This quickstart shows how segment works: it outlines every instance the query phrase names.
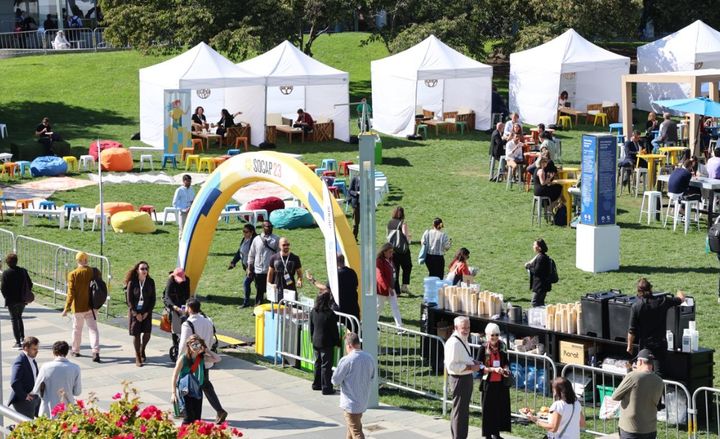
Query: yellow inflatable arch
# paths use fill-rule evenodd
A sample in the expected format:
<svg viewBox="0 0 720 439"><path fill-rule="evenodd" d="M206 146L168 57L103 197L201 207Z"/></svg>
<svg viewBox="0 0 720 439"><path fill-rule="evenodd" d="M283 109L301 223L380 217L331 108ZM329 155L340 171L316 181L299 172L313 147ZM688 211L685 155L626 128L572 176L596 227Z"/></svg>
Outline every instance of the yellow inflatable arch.
<svg viewBox="0 0 720 439"><path fill-rule="evenodd" d="M184 268L191 281L191 292L194 294L203 271L220 214L231 197L237 190L253 182L264 181L275 183L287 189L308 208L319 223L318 218L324 218L322 181L304 164L291 156L281 153L264 151L244 153L232 157L224 162L209 176L192 203L181 237L178 254L179 266ZM360 259L359 250L346 217L337 203L333 198L332 209L335 225L336 251L345 255L347 265L360 274ZM333 231L328 231L321 227L326 241L333 236L327 236Z"/></svg>

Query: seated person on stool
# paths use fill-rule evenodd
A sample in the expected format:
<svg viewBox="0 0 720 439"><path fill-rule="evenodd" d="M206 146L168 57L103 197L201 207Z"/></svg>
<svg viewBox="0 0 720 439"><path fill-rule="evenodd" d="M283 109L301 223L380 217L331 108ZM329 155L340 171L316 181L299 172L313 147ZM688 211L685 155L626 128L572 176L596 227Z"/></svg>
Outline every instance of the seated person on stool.
<svg viewBox="0 0 720 439"><path fill-rule="evenodd" d="M507 166L511 169L507 178L514 178L513 176L518 165L522 165L524 162L523 146L524 146L522 134L515 133L513 139L507 142L505 148L505 154L507 162Z"/></svg>
<svg viewBox="0 0 720 439"><path fill-rule="evenodd" d="M539 161L535 175L533 178L534 192L534 196L550 197L551 203L550 208L554 211L561 203L562 186L553 182L557 171L553 164L551 168L549 164L553 162L542 156Z"/></svg>
<svg viewBox="0 0 720 439"><path fill-rule="evenodd" d="M706 170L709 178L720 179L720 147L716 147L713 152L713 156L707 161L706 166Z"/></svg>
<svg viewBox="0 0 720 439"><path fill-rule="evenodd" d="M201 132L208 129L209 125L206 120L206 116L204 114L204 108L201 106L197 106L194 113L192 116L192 121L191 125L192 131L197 132Z"/></svg>
<svg viewBox="0 0 720 439"><path fill-rule="evenodd" d="M659 136L652 140L653 152L654 154L658 153L661 144L667 144L672 143L674 144L678 142L677 129L677 124L671 120L669 113L663 113L664 121L660 125L660 129Z"/></svg>
<svg viewBox="0 0 720 439"><path fill-rule="evenodd" d="M522 125L519 118L519 114L515 112L511 114L510 120L507 121L505 125L503 135L503 139L507 141L510 140L513 135L517 130L516 126L519 126L520 133L522 134Z"/></svg>
<svg viewBox="0 0 720 439"><path fill-rule="evenodd" d="M544 157L548 162L548 170L557 173L557 169L552 159L552 154L547 147L543 146L540 151L535 161L531 164L526 167L526 172L534 176L537 169L539 165L539 160Z"/></svg>
<svg viewBox="0 0 720 439"><path fill-rule="evenodd" d="M502 134L504 127L504 123L498 122L496 125L496 129L492 132L491 136L490 149L491 162L490 177L490 181L498 181L498 176L494 174L495 161L499 164L500 158L504 153L505 146L506 142L502 138Z"/></svg>
<svg viewBox="0 0 720 439"><path fill-rule="evenodd" d="M622 184L626 184L637 162L640 168L647 168L647 161L643 159L639 159L639 163L637 157L637 156L640 151L644 151L640 138L641 135L639 131L635 130L632 135L631 139L626 142L623 147L624 149L624 158L617 164L621 171L626 170L630 172L624 172Z"/></svg>
<svg viewBox="0 0 720 439"><path fill-rule="evenodd" d="M237 112L231 115L227 109L221 109L221 118L217 124L212 125L212 127L218 126L216 133L222 137L222 141L224 145L225 139L225 134L228 128L238 126L242 126L242 124L235 124L234 117L243 113L241 112Z"/></svg>
<svg viewBox="0 0 720 439"><path fill-rule="evenodd" d="M654 131L659 131L659 123L657 119L657 116L655 112L650 112L648 115L648 119L646 123L646 127L645 142L646 145L651 142L654 138Z"/></svg>
<svg viewBox="0 0 720 439"><path fill-rule="evenodd" d="M693 177L692 170L693 165L692 160L686 160L681 167L676 168L671 174L668 181L668 193L682 194L682 200L701 200L701 192L699 188L690 186L690 181Z"/></svg>
<svg viewBox="0 0 720 439"><path fill-rule="evenodd" d="M549 131L544 131L540 137L541 142L540 147L540 152L545 147L550 153L551 157L556 158L559 154L559 150L558 145L553 136Z"/></svg>
<svg viewBox="0 0 720 439"><path fill-rule="evenodd" d="M292 127L298 128L302 128L305 134L312 132L314 127L314 121L310 114L302 110L304 109L298 109L297 111L298 117Z"/></svg>
<svg viewBox="0 0 720 439"><path fill-rule="evenodd" d="M38 142L42 144L45 148L46 155L55 155L53 148L53 142L62 140L58 133L53 132L49 122L49 117L44 117L41 122L36 128L35 134L38 138Z"/></svg>

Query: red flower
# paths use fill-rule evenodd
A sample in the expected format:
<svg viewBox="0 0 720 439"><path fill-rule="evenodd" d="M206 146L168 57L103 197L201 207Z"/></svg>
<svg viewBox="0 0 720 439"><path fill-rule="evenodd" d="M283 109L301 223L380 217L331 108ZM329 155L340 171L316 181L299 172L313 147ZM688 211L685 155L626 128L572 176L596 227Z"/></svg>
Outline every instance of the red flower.
<svg viewBox="0 0 720 439"><path fill-rule="evenodd" d="M115 394L112 398L113 400L117 400L121 398L122 396L123 395L119 392Z"/></svg>
<svg viewBox="0 0 720 439"><path fill-rule="evenodd" d="M243 436L243 434L239 429L234 427L231 431L234 436L241 437Z"/></svg>
<svg viewBox="0 0 720 439"><path fill-rule="evenodd" d="M89 417L87 421L88 421L88 423L92 425L92 423L93 425L96 421L95 417L91 416L92 417Z"/></svg>
<svg viewBox="0 0 720 439"><path fill-rule="evenodd" d="M120 420L119 420L115 422L115 425L120 428L121 427L124 425L124 422Z"/></svg>
<svg viewBox="0 0 720 439"><path fill-rule="evenodd" d="M84 409L85 407L84 401L82 400L77 400L76 403L80 409Z"/></svg>
<svg viewBox="0 0 720 439"><path fill-rule="evenodd" d="M142 426L141 424L140 430L143 434L144 433L147 431L147 428L145 424L143 424Z"/></svg>
<svg viewBox="0 0 720 439"><path fill-rule="evenodd" d="M67 430L67 424L68 423L64 422L61 425L61 429L63 430Z"/></svg>
<svg viewBox="0 0 720 439"><path fill-rule="evenodd" d="M64 412L66 408L64 403L58 403L52 410L51 412L51 416L54 417L58 414Z"/></svg>

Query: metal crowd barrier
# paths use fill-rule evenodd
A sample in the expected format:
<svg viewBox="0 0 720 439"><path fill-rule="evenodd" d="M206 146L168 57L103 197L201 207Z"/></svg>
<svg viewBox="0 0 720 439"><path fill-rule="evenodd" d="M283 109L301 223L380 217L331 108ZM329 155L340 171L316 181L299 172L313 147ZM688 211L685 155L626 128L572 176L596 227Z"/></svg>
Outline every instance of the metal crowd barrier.
<svg viewBox="0 0 720 439"><path fill-rule="evenodd" d="M58 31L56 28L51 30L41 30L14 32L8 32L0 33L0 50L7 50L17 52L36 52L40 51L46 53L56 50L61 50L53 47L53 43ZM66 39L71 47L62 50L89 50L108 49L113 48L104 40L104 28L67 28L63 30Z"/></svg>
<svg viewBox="0 0 720 439"><path fill-rule="evenodd" d="M707 437L720 437L720 389L705 387L699 387L693 392L692 399L692 407L693 413L692 422L690 429L693 438L697 438L699 432L704 434Z"/></svg>
<svg viewBox="0 0 720 439"><path fill-rule="evenodd" d="M0 229L0 255L6 255L11 252L15 252L15 234L11 231L4 229ZM2 265L0 263L0 268Z"/></svg>
<svg viewBox="0 0 720 439"><path fill-rule="evenodd" d="M378 377L381 384L442 401L447 401L447 379L443 362L444 350L444 341L441 337L405 328L400 328L390 324L378 322ZM446 415L446 406L442 404L443 415Z"/></svg>
<svg viewBox="0 0 720 439"><path fill-rule="evenodd" d="M625 376L623 373L614 372L595 367L568 364L561 370L561 376L569 380L580 397L580 401L585 407L584 413L587 424L585 431L592 434L601 435L611 434L617 432L617 416L604 419L600 419L600 410L604 398L609 397ZM692 422L692 401L689 393L684 385L678 382L664 379L664 396L663 401L665 406L658 414L658 437L678 439L689 435L690 430L682 430L681 426L690 426Z"/></svg>
<svg viewBox="0 0 720 439"><path fill-rule="evenodd" d="M3 438L9 437L11 432L5 425L5 419L8 419L18 424L23 422L30 421L30 419L14 410L13 409L2 404L0 404L0 436Z"/></svg>

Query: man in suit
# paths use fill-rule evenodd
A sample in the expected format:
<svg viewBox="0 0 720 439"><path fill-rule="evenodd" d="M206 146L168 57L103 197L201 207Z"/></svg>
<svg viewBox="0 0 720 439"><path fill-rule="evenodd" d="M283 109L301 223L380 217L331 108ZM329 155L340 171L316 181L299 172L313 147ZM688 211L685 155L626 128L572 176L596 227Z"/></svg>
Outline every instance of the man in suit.
<svg viewBox="0 0 720 439"><path fill-rule="evenodd" d="M498 173L501 169L500 158L505 152L505 140L502 139L504 127L504 123L500 122L496 124L496 129L491 133L490 150L490 181L497 181L498 177L494 171L496 160L498 163L499 168Z"/></svg>
<svg viewBox="0 0 720 439"><path fill-rule="evenodd" d="M22 351L12 364L10 385L11 389L8 405L12 405L16 411L31 419L36 417L38 414L40 400L38 396L31 393L38 373L38 366L35 359L37 355L39 346L39 341L36 337L28 336L23 340L22 347Z"/></svg>

